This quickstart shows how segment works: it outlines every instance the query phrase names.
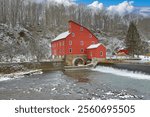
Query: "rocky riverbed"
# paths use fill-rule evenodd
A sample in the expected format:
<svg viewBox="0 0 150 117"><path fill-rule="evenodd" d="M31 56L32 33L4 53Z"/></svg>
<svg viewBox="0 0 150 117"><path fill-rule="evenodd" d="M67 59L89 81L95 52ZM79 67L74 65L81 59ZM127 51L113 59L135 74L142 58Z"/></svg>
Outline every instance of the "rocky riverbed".
<svg viewBox="0 0 150 117"><path fill-rule="evenodd" d="M4 76L1 76L0 85L0 99L13 100L60 100L58 99L65 100L141 100L150 99L150 76L145 74L137 73L131 73L127 71L123 71L121 70L116 72L121 72L121 74L128 74L130 75L125 75L115 74L115 72L109 72L115 70L117 70L112 68L114 70L109 69L106 70L107 72L102 71L100 67L95 68L97 69L88 70L84 70L78 71L79 70L67 71L55 71L45 72L42 74L35 74L30 76L26 76L14 78L1 78Z"/></svg>

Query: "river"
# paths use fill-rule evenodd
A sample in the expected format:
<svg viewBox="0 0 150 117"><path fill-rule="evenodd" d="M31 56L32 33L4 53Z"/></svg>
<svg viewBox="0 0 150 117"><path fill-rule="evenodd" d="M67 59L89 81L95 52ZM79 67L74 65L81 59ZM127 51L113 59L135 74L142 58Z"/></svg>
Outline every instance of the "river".
<svg viewBox="0 0 150 117"><path fill-rule="evenodd" d="M53 71L45 72L42 74L38 74L29 76L25 76L16 78L3 78L1 75L0 82L0 99L3 100L149 100L150 98L150 75L149 75L142 73L123 70L108 67L98 66L97 68L93 69L82 70L62 71Z"/></svg>

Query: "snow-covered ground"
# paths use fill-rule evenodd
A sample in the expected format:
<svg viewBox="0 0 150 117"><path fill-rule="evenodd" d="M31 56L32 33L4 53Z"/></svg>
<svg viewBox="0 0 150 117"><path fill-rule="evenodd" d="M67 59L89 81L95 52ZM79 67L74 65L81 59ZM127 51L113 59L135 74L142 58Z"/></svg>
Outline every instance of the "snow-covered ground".
<svg viewBox="0 0 150 117"><path fill-rule="evenodd" d="M140 55L139 58L140 56L141 60L140 62L145 63L146 62L150 62L150 56L146 56Z"/></svg>
<svg viewBox="0 0 150 117"><path fill-rule="evenodd" d="M150 60L150 56L148 56L140 55L139 58L136 56L134 57L142 60L138 60L134 62L144 63L147 63L148 62L149 64ZM120 59L130 59L132 57L126 56L114 56L116 55L108 57L106 58L109 59L113 59L111 60Z"/></svg>
<svg viewBox="0 0 150 117"><path fill-rule="evenodd" d="M127 56L117 56L113 55L115 56L106 57L106 59L113 59L111 60L120 59L129 59L131 57Z"/></svg>
<svg viewBox="0 0 150 117"><path fill-rule="evenodd" d="M36 69L38 70L31 70L22 72L18 72L7 74L0 74L0 83L1 81L12 80L18 78L22 78L26 75L30 75L41 74L43 73L41 69Z"/></svg>

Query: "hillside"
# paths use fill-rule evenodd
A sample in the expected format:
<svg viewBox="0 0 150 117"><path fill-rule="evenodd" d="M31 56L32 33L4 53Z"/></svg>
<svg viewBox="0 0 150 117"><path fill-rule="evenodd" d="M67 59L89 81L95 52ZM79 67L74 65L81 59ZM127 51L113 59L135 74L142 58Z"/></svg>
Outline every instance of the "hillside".
<svg viewBox="0 0 150 117"><path fill-rule="evenodd" d="M43 2L37 2L25 0L16 0L12 1L0 0L1 4L0 5L0 36L0 62L9 61L39 61L44 59L48 59L50 56L50 43L53 38L62 32L68 30L68 21L72 20L83 25L92 31L99 39L103 43L107 46L109 54L112 54L117 48L121 48L125 47L124 40L126 38L126 34L130 21L134 21L136 24L141 37L145 46L149 47L148 43L150 40L150 25L149 8L138 8L138 12L133 10L133 12L122 12L122 14L118 13L112 13L107 9L98 9L92 6L96 4L92 4L88 6L87 5L83 5L71 3L64 3L66 4L52 2L51 0ZM132 9L132 7L130 3L125 2L121 4L129 5ZM147 47L144 53L150 52Z"/></svg>

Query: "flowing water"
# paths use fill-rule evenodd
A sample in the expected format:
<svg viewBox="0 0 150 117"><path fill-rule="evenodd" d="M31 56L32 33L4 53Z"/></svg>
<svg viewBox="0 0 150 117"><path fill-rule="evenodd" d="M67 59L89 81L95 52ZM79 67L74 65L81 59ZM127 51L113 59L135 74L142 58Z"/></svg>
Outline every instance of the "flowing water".
<svg viewBox="0 0 150 117"><path fill-rule="evenodd" d="M90 99L99 100L126 100L124 99L131 100L143 100L150 99L150 75L138 72L116 69L109 67L98 66L97 68L93 69L83 70L61 71L55 71L47 72L42 74L38 74L29 76L19 77L15 78L3 77L3 75L0 76L0 99L3 99L8 100L6 99L29 100L59 100L57 99L66 100L72 100L76 99L83 100L92 100Z"/></svg>

